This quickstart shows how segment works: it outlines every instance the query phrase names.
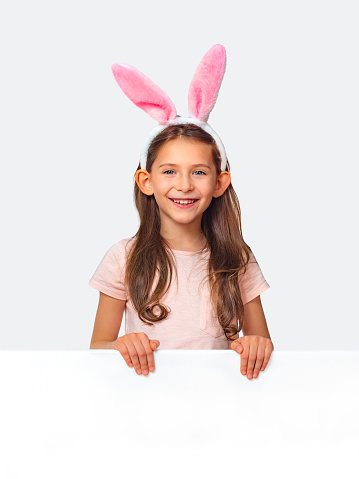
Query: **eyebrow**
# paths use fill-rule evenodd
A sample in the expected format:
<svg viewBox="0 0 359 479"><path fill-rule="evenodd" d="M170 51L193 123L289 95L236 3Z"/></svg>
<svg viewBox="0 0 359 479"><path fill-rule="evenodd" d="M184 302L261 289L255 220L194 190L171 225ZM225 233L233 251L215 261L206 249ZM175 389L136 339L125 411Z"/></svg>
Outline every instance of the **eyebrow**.
<svg viewBox="0 0 359 479"><path fill-rule="evenodd" d="M192 167L202 167L210 169L210 167L208 165L204 164L194 164L196 165L192 165ZM177 164L165 163L167 164L163 164L158 167L159 168L166 166L175 167L179 166Z"/></svg>

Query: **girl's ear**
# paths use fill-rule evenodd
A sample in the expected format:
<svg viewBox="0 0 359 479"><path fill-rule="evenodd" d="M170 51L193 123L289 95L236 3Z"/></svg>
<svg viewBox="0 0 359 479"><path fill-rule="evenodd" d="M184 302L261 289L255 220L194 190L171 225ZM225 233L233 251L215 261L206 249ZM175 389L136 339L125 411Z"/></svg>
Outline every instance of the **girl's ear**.
<svg viewBox="0 0 359 479"><path fill-rule="evenodd" d="M229 172L227 171L222 171L218 176L215 188L212 196L216 198L222 196L223 194L229 186L231 182L231 177Z"/></svg>
<svg viewBox="0 0 359 479"><path fill-rule="evenodd" d="M122 63L112 65L112 71L117 82L120 87L129 99L137 106L143 110L154 119L163 124L175 118L177 114L173 103L166 93L161 90L158 86L147 77L131 65Z"/></svg>
<svg viewBox="0 0 359 479"><path fill-rule="evenodd" d="M213 108L217 98L225 70L226 60L226 55L225 48L219 44L215 44L204 56L197 68L189 88L188 99L188 105L190 116L207 123L209 115Z"/></svg>
<svg viewBox="0 0 359 479"><path fill-rule="evenodd" d="M149 173L144 169L140 169L136 171L135 176L135 180L138 186L143 193L149 196L153 195L153 190L151 186Z"/></svg>

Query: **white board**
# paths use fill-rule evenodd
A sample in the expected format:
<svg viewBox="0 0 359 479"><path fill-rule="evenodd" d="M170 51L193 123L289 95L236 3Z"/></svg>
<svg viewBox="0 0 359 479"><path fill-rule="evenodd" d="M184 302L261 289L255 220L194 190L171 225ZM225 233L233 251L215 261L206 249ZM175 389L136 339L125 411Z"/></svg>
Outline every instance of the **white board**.
<svg viewBox="0 0 359 479"><path fill-rule="evenodd" d="M112 350L13 351L0 351L1 388L0 407L0 445L1 449L0 478L30 478L49 479L106 477L155 478L192 478L233 476L240 477L250 473L250 478L274 477L278 478L359 477L357 454L359 450L359 351L274 351L266 370L250 381L239 372L240 356L230 350L160 350L155 352L156 371L148 376L139 376L127 366L119 352Z"/></svg>

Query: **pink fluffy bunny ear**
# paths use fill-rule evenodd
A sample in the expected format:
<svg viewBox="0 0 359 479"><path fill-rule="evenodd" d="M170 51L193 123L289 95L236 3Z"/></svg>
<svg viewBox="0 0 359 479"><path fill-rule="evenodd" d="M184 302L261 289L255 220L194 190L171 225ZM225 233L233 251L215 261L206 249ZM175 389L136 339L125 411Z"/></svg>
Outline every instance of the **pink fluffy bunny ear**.
<svg viewBox="0 0 359 479"><path fill-rule="evenodd" d="M226 60L226 54L225 49L221 44L216 44L205 54L197 68L189 88L188 99L188 106L190 115L200 121L207 122L210 113L214 107L225 70Z"/></svg>
<svg viewBox="0 0 359 479"><path fill-rule="evenodd" d="M173 103L166 93L161 90L158 86L147 77L135 68L127 64L122 63L112 65L112 71L117 82L120 87L129 99L137 106L146 112L151 117L159 122L164 124L175 118L177 113Z"/></svg>

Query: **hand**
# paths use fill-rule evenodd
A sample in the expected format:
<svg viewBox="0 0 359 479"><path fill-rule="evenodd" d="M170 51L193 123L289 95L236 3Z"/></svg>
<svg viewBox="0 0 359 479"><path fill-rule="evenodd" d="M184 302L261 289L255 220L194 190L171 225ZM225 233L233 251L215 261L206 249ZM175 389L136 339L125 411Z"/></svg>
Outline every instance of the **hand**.
<svg viewBox="0 0 359 479"><path fill-rule="evenodd" d="M244 376L248 373L247 378L250 379L258 377L260 369L262 372L268 364L271 354L274 349L273 342L269 339L261 336L253 335L249 335L238 338L231 343L231 348L235 351L241 354L241 371Z"/></svg>
<svg viewBox="0 0 359 479"><path fill-rule="evenodd" d="M134 366L134 368L139 375L143 373L145 375L149 374L149 371L154 372L155 367L153 351L157 349L160 343L158 340L150 340L145 333L141 332L142 333L133 333L127 334L118 338L114 341L114 349L118 350L128 365L130 367Z"/></svg>

